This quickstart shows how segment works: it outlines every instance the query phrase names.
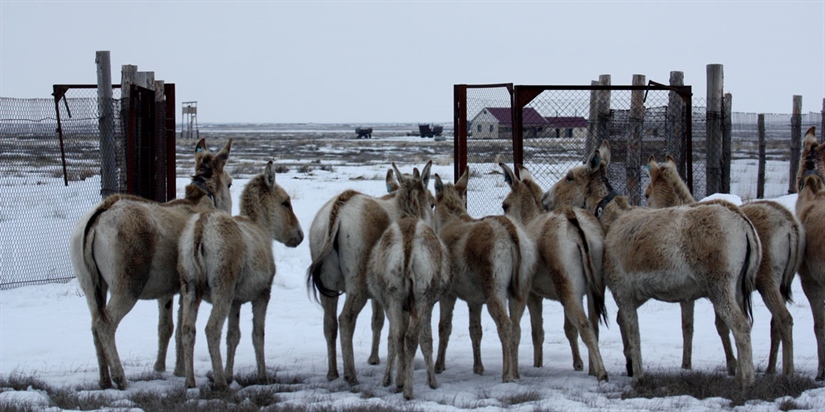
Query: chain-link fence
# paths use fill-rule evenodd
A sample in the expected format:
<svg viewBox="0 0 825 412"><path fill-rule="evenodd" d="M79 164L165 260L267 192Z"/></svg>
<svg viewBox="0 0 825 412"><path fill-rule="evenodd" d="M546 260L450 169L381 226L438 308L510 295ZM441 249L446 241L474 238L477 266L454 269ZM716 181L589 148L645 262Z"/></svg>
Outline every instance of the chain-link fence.
<svg viewBox="0 0 825 412"><path fill-rule="evenodd" d="M0 98L0 223L3 243L0 255L0 289L67 280L74 277L68 250L68 240L74 225L82 215L101 199L101 154L98 103L93 90L73 90L58 101L62 128L62 143L59 132L54 99L28 99ZM112 133L120 134L119 122L114 122Z"/></svg>
<svg viewBox="0 0 825 412"><path fill-rule="evenodd" d="M501 202L510 191L500 173L498 162L524 164L545 191L564 176L566 171L582 162L603 139L611 142L611 163L608 169L608 177L618 193L629 195L634 204L646 204L642 193L650 176L643 170L651 154L660 162L669 154L675 158L681 174L698 200L718 191L733 193L744 200L756 199L757 192L758 146L757 114L720 111L709 115L705 98L692 97L681 88L679 95L665 86L657 87L646 86L641 100L638 88L623 86L602 89L567 86L519 86L506 85L458 85L456 89L456 125L466 127L466 139L460 138L460 130L456 130L456 175L465 163L471 172L467 201L470 214L476 217L501 213ZM765 114L765 137L766 155L764 197L769 198L787 194L790 174L792 121L790 114ZM801 130L822 124L822 113L801 114ZM522 88L526 88L527 101L519 118L514 120L513 105L519 101ZM714 142L709 151L709 134Z"/></svg>
<svg viewBox="0 0 825 412"><path fill-rule="evenodd" d="M691 159L685 142L688 104L682 96L664 87L651 87L647 90L631 87L579 89L548 86L531 86L523 93L529 96L520 117L513 120L512 102L521 100L522 86L495 86L466 88L466 161L471 174L468 196L468 209L473 217L501 213L501 201L510 191L500 174L499 161L511 165L514 161L527 167L541 187L546 190L571 168L582 163L602 140L609 140L611 144L611 162L608 168L609 178L618 192L625 194L635 191L635 203L644 203L642 192L648 175L642 171L650 154L662 161L666 153L673 155L682 166ZM704 135L696 133L698 115L694 115L694 140ZM701 178L703 170L694 169L692 176ZM521 127L514 138L514 124Z"/></svg>
<svg viewBox="0 0 825 412"><path fill-rule="evenodd" d="M756 199L758 191L758 178L759 140L758 121L759 113L738 113L734 112L731 116L731 149L732 153L731 168L731 192L745 199ZM763 113L765 129L764 143L765 147L764 184L764 198L773 198L788 194L792 153L791 137L793 128L790 114ZM801 127L802 133L811 126L822 128L822 113L807 113L801 115ZM818 130L818 140L822 141L822 130ZM794 175L790 179L795 179Z"/></svg>

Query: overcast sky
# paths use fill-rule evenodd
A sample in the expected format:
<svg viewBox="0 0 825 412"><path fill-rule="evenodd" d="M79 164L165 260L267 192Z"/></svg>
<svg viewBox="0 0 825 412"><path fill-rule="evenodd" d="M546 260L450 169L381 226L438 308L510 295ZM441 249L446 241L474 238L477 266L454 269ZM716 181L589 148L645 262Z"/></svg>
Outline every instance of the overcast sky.
<svg viewBox="0 0 825 412"><path fill-rule="evenodd" d="M177 101L198 101L198 122L450 122L454 83L589 84L601 74L611 74L613 84L631 84L632 74L644 74L649 79L667 84L671 70L683 71L696 96L705 98L706 64L723 63L725 92L732 92L735 112L790 113L793 95L803 95L803 112L820 111L825 93L825 1L727 1L429 2L358 2L90 1L0 1L0 97L50 97L52 83L96 83L95 50L110 50L114 82L119 82L121 64L136 64L139 70L154 71L156 79L176 83Z"/></svg>

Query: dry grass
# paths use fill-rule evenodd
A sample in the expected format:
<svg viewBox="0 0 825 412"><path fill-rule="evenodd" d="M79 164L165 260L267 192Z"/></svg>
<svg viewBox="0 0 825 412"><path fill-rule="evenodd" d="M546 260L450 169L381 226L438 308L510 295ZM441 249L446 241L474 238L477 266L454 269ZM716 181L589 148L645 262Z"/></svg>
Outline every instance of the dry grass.
<svg viewBox="0 0 825 412"><path fill-rule="evenodd" d="M710 371L684 371L677 373L647 373L632 388L622 394L622 399L633 398L654 398L687 395L700 399L715 397L725 398L731 400L731 406L743 405L746 401L755 400L772 401L787 396L795 398L805 391L823 386L808 377L796 375L790 377L766 375L758 375L753 385L747 388L741 388L735 379L722 372Z"/></svg>

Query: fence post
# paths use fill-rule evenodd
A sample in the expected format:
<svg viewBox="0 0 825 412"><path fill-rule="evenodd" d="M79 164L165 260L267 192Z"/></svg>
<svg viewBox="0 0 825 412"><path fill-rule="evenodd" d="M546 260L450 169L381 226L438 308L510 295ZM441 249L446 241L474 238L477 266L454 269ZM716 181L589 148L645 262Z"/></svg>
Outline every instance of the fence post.
<svg viewBox="0 0 825 412"><path fill-rule="evenodd" d="M721 168L722 172L722 184L721 189L723 193L730 193L731 177L732 148L731 145L732 121L731 117L732 113L732 95L729 93L725 93L723 103L723 135L722 144L723 144Z"/></svg>
<svg viewBox="0 0 825 412"><path fill-rule="evenodd" d="M121 74L121 119L123 130L123 144L121 149L118 153L121 174L119 190L119 193L136 193L135 180L130 175L135 166L130 166L134 158L132 151L134 150L134 118L130 117L131 110L130 106L131 90L131 86L136 82L137 65L122 65Z"/></svg>
<svg viewBox="0 0 825 412"><path fill-rule="evenodd" d="M791 124L790 161L789 188L788 193L797 193L796 181L795 176L797 176L800 161L801 151L801 139L802 135L801 124L802 95L793 95L793 105L791 119Z"/></svg>
<svg viewBox="0 0 825 412"><path fill-rule="evenodd" d="M166 108L166 120L165 124L166 140L166 151L167 157L166 161L167 167L167 200L171 200L176 198L176 129L175 108L176 104L175 89L174 83L164 83L164 92Z"/></svg>
<svg viewBox="0 0 825 412"><path fill-rule="evenodd" d="M598 92L597 121L597 139L594 146L594 149L599 147L604 140L609 140L609 125L611 93L610 90L601 90ZM611 86L611 75L607 74L599 75L599 85L604 86ZM588 156L593 152L592 151L586 155Z"/></svg>
<svg viewBox="0 0 825 412"><path fill-rule="evenodd" d="M764 198L765 175L766 161L766 148L765 131L764 114L758 114L758 161L757 184L757 191L756 198L760 199Z"/></svg>
<svg viewBox="0 0 825 412"><path fill-rule="evenodd" d="M721 184L722 136L722 124L721 119L723 84L723 66L720 64L707 64L707 79L706 136L706 195L709 195L720 192Z"/></svg>
<svg viewBox="0 0 825 412"><path fill-rule="evenodd" d="M629 115L629 123L630 133L627 142L625 165L627 192L629 200L632 205L637 205L641 204L641 146L643 131L643 125L645 112L644 103L644 90L632 90L631 95L631 103ZM646 78L645 75L633 74L632 86L644 86Z"/></svg>
<svg viewBox="0 0 825 412"><path fill-rule="evenodd" d="M110 51L96 51L97 83L98 110L99 114L98 125L100 139L101 175L101 197L105 198L110 195L118 192L118 184L115 131L111 69L110 56Z"/></svg>
<svg viewBox="0 0 825 412"><path fill-rule="evenodd" d="M670 91L668 95L666 148L666 152L672 156L676 162L679 175L686 181L686 175L682 141L685 135L683 110L685 106L681 96L674 91ZM684 86L684 74L680 71L671 71L669 84L672 86Z"/></svg>
<svg viewBox="0 0 825 412"><path fill-rule="evenodd" d="M597 147L596 142L597 125L596 123L598 116L598 103L599 91L593 89L590 93L590 99L589 114L587 126L588 131L585 142L585 149L582 158L582 162L586 161L593 152L593 150ZM591 81L591 86L596 86L600 83L595 80Z"/></svg>

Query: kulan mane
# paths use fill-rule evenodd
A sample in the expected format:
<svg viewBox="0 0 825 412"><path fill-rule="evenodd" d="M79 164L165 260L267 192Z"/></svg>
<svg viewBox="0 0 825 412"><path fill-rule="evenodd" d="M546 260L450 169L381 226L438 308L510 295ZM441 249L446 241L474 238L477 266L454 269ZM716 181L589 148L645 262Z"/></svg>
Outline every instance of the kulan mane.
<svg viewBox="0 0 825 412"><path fill-rule="evenodd" d="M249 181L242 193L240 199L240 214L248 217L254 221L261 221L261 219L269 219L269 216L260 216L264 209L259 206L261 199L264 199L266 194L272 190L266 182L266 178L264 174L259 174ZM275 186L276 193L278 194L277 198L282 199L288 199L286 192L279 186Z"/></svg>
<svg viewBox="0 0 825 412"><path fill-rule="evenodd" d="M426 194L423 194L423 188L418 182L411 180L409 181L401 182L401 187L395 192L396 202L399 208L400 217L420 217L422 209L427 206L421 204L421 198L426 199Z"/></svg>

